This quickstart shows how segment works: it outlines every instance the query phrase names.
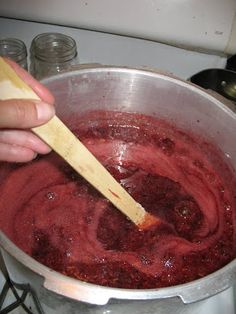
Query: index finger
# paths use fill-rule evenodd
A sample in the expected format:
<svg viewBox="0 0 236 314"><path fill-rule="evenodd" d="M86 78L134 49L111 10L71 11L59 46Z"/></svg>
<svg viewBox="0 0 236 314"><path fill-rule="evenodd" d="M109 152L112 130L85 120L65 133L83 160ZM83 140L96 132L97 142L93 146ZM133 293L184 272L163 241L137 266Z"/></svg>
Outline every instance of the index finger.
<svg viewBox="0 0 236 314"><path fill-rule="evenodd" d="M54 97L48 89L38 81L34 78L25 70L16 63L13 61L7 58L4 58L4 59L13 69L22 80L31 87L40 98L42 100L46 102L46 103L53 104L55 100Z"/></svg>

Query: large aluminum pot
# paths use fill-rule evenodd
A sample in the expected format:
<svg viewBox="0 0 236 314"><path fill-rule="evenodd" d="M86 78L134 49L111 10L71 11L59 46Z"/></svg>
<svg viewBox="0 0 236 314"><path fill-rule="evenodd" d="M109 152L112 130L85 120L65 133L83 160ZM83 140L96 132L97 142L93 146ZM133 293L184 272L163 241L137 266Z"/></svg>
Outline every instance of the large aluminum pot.
<svg viewBox="0 0 236 314"><path fill-rule="evenodd" d="M55 95L58 114L65 122L68 115L74 112L83 112L93 109L104 109L143 113L150 115L168 119L186 130L190 130L207 138L222 150L236 171L236 147L235 143L236 125L236 114L224 104L224 101L216 98L202 89L192 84L155 71L100 66L98 67L81 69L68 72L46 79L44 82ZM103 287L82 282L65 276L49 269L28 256L14 245L4 234L0 232L0 242L4 260L11 278L15 283L29 283L37 293L45 313L70 313L95 314L108 313L112 314L123 313L141 314L168 313L199 313L199 307L205 305L203 300L232 286L236 278L236 259L220 270L204 278L186 284L166 288L146 290L129 290Z"/></svg>

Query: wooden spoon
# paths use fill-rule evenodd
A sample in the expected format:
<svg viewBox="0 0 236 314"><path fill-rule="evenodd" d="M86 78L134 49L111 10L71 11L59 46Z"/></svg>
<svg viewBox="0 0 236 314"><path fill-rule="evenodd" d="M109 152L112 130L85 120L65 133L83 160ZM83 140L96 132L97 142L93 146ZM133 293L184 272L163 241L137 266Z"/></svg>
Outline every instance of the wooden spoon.
<svg viewBox="0 0 236 314"><path fill-rule="evenodd" d="M44 141L82 176L108 199L116 207L138 226L139 229L143 229L159 222L159 219L146 212L143 207L132 198L126 191L111 175L106 169L64 124L56 115L50 121L43 125L33 128L32 131L40 137ZM20 78L12 67L0 57L0 100L13 99L39 99L36 93Z"/></svg>

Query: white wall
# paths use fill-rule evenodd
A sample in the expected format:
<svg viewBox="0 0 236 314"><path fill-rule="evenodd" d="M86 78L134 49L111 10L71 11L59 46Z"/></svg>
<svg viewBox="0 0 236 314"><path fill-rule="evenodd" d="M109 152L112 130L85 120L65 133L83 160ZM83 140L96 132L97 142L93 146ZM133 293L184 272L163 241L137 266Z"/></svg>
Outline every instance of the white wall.
<svg viewBox="0 0 236 314"><path fill-rule="evenodd" d="M24 41L29 51L30 45L32 40L37 34L47 32L58 32L66 34L73 37L76 41L78 48L80 63L98 63L112 65L133 66L138 67L142 66L160 70L170 72L180 77L185 79L202 70L208 68L225 67L226 58L218 55L202 53L195 51L187 50L151 41L123 36L115 35L99 32L91 31L75 28L65 27L35 22L31 22L13 19L4 18L0 18L0 38L5 37L14 37Z"/></svg>
<svg viewBox="0 0 236 314"><path fill-rule="evenodd" d="M37 1L31 0L0 0L0 15L19 18L58 24L114 33L148 39L193 49L224 53L236 53L236 21L235 17L236 9L236 0L41 0Z"/></svg>

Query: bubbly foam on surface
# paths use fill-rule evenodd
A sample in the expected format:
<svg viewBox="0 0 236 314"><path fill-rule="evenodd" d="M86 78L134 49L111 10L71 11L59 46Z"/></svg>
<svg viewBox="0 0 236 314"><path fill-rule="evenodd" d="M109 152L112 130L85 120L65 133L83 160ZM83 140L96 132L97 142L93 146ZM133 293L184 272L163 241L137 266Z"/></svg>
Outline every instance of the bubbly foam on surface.
<svg viewBox="0 0 236 314"><path fill-rule="evenodd" d="M225 265L236 256L235 221L235 182L231 171L221 158L220 153L210 145L182 132L162 121L141 115L105 112L94 112L78 120L78 126L74 131L85 144L134 198L151 214L160 218L160 224L141 231L69 167L56 154L52 153L25 165L14 166L0 183L0 227L20 248L40 262L60 272L82 280L106 286L130 288L152 288L169 286L191 281L211 273ZM1 166L0 173L6 169Z"/></svg>

